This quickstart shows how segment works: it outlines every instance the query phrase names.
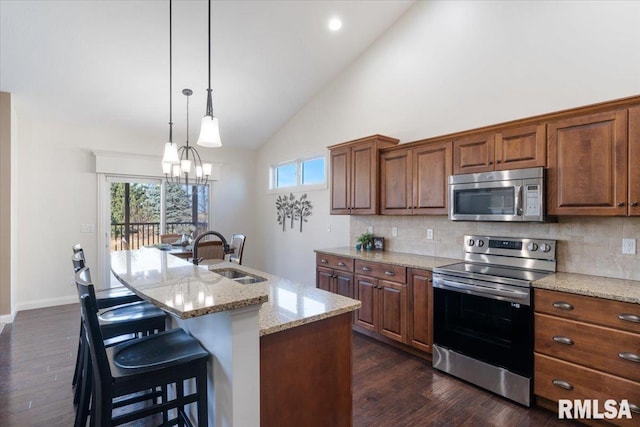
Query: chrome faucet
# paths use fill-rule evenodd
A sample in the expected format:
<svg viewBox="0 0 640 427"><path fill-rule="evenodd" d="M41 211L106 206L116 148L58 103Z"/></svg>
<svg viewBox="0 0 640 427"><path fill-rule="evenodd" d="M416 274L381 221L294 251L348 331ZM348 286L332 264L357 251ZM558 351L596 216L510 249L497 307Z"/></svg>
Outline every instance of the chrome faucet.
<svg viewBox="0 0 640 427"><path fill-rule="evenodd" d="M197 236L193 243L193 258L192 260L193 264L198 265L202 260L202 258L199 258L197 254L199 241L204 237L210 235L214 235L218 237L221 241L223 246L223 256L231 252L230 247L227 242L223 235L218 232L214 231L207 231Z"/></svg>

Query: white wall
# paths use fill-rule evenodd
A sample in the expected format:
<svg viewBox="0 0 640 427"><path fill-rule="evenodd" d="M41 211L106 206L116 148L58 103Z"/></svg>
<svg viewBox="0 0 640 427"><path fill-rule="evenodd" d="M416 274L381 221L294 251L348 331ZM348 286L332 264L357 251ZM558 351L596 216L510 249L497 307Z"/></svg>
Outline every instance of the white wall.
<svg viewBox="0 0 640 427"><path fill-rule="evenodd" d="M80 233L81 224L97 224L97 178L94 167L93 150L137 153L158 157L158 169L164 141L143 135L128 134L106 127L82 128L21 117L18 110L18 151L17 252L18 283L17 288L17 309L20 310L77 301L76 291L72 284L71 245L79 242L85 247L89 266L97 262L97 233ZM212 226L226 236L241 231L253 236L253 214L247 201L252 192L254 152L250 151L221 148L219 149L199 149L203 159L222 163L221 180L213 184L214 207L212 214ZM249 265L256 254L249 247L245 256Z"/></svg>
<svg viewBox="0 0 640 427"><path fill-rule="evenodd" d="M479 2L418 2L384 35L350 67L318 94L262 147L257 156L257 210L269 213L257 217L263 257L259 266L267 271L307 283L315 282L313 248L350 244L349 227L344 217L328 216L329 191L320 191L309 194L316 206L304 233L282 232L275 220L274 196L266 195L267 169L270 163L321 151L325 146L377 133L399 138L403 143L453 132L617 98L640 94L640 50L637 45L640 33L636 20L640 13L640 2ZM333 224L332 233L327 233L327 224Z"/></svg>

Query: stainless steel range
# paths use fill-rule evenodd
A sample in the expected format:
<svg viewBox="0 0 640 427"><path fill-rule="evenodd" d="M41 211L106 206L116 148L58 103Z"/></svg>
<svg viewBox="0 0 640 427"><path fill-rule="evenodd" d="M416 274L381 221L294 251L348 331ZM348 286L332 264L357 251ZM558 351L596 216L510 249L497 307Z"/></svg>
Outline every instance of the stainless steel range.
<svg viewBox="0 0 640 427"><path fill-rule="evenodd" d="M477 236L464 236L465 261L433 269L434 305L434 328L433 367L453 375L527 406L531 405L533 366L533 314L530 283L556 271L556 244L555 240Z"/></svg>

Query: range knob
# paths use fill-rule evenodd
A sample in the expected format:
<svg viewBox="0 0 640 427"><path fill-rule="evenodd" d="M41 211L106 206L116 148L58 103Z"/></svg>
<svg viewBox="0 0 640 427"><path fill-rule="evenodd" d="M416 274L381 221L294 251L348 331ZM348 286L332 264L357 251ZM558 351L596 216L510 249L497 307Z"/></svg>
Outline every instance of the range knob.
<svg viewBox="0 0 640 427"><path fill-rule="evenodd" d="M550 245L546 243L541 243L540 245L540 249L544 252L549 252L551 249L551 245Z"/></svg>
<svg viewBox="0 0 640 427"><path fill-rule="evenodd" d="M527 245L527 249L530 251L536 251L538 249L538 245L536 243L532 242Z"/></svg>
<svg viewBox="0 0 640 427"><path fill-rule="evenodd" d="M478 247L483 247L485 244L486 243L482 240L479 240L477 244Z"/></svg>
<svg viewBox="0 0 640 427"><path fill-rule="evenodd" d="M475 242L474 239L469 239L467 243L469 247L470 246L474 246Z"/></svg>

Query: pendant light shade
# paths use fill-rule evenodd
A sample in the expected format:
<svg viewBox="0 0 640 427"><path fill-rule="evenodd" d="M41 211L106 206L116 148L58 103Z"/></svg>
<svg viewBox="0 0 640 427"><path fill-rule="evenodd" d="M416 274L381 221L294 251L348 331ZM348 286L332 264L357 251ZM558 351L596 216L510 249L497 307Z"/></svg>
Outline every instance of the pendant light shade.
<svg viewBox="0 0 640 427"><path fill-rule="evenodd" d="M165 145L164 153L162 162L172 164L179 163L179 158L177 148L177 144L172 142L166 142Z"/></svg>
<svg viewBox="0 0 640 427"><path fill-rule="evenodd" d="M206 115L201 119L201 124L200 135L197 144L204 147L222 147L221 139L219 133L219 129L218 118L212 116Z"/></svg>
<svg viewBox="0 0 640 427"><path fill-rule="evenodd" d="M208 81L207 98L206 115L202 118L200 133L197 144L204 147L220 147L222 146L219 129L218 119L213 114L213 108L211 82L211 0L209 0L208 3Z"/></svg>

